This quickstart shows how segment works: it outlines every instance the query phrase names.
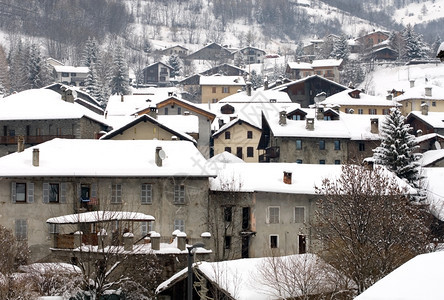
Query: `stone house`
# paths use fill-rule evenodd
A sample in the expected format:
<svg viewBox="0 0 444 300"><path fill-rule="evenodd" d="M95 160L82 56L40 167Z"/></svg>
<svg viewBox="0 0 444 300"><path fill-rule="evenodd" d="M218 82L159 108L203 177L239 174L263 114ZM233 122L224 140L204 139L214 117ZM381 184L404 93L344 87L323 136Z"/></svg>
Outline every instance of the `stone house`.
<svg viewBox="0 0 444 300"><path fill-rule="evenodd" d="M106 210L139 212L155 216L156 222L150 227L148 223L133 231L137 237L153 229L168 240L174 230L186 231L189 241L200 238L201 233L208 231L207 221L209 184L208 178L216 175L208 171L205 159L191 142L181 141L137 140L83 140L54 139L45 143L27 149L22 152L0 158L0 200L3 205L0 224L13 230L17 238L28 243L33 261L41 259L49 254L49 249L52 245L52 234L63 233L57 226L49 226L45 223L49 218L88 211ZM83 229L85 235L97 235L97 227L91 226ZM115 229L119 229L119 224L115 223Z"/></svg>
<svg viewBox="0 0 444 300"><path fill-rule="evenodd" d="M157 62L150 65L143 69L143 84L160 86L161 87L170 86L171 84L170 79L173 68L167 64L161 62Z"/></svg>
<svg viewBox="0 0 444 300"><path fill-rule="evenodd" d="M17 151L17 145L20 139L21 144L24 148L39 144L57 137L61 138L76 139L93 139L98 138L99 132L108 130L108 125L102 116L92 111L77 103L67 102L70 100L63 101L61 95L49 89L35 89L24 91L4 98L0 103L0 128L2 128L0 134L0 156L4 155Z"/></svg>

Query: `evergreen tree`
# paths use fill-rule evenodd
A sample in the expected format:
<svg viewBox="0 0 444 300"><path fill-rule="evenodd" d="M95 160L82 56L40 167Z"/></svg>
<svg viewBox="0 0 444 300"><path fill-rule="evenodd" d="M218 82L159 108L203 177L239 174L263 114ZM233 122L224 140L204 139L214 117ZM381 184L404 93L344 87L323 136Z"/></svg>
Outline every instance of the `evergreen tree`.
<svg viewBox="0 0 444 300"><path fill-rule="evenodd" d="M27 55L25 50L26 48L20 39L15 46L16 47L11 47L10 52L10 70L11 88L11 92L19 92L28 89L27 84L27 76L26 61Z"/></svg>
<svg viewBox="0 0 444 300"><path fill-rule="evenodd" d="M129 79L129 73L128 68L124 60L124 58L122 46L118 45L115 51L113 61L114 62L113 75L111 81L111 94L115 94L126 95L130 94Z"/></svg>
<svg viewBox="0 0 444 300"><path fill-rule="evenodd" d="M374 152L373 158L376 164L383 165L402 179L404 179L414 187L419 189L421 179L418 161L421 155L414 153L418 146L414 135L410 134L411 128L409 124L405 124L405 118L397 108L393 108L385 120L382 125L382 138L380 146L373 150Z"/></svg>
<svg viewBox="0 0 444 300"><path fill-rule="evenodd" d="M250 80L253 88L257 88L261 86L262 84L262 76L259 74L257 74L256 70L253 69L251 72L250 76Z"/></svg>
<svg viewBox="0 0 444 300"><path fill-rule="evenodd" d="M169 58L168 63L173 69L172 73L170 74L174 77L180 76L180 74L182 67L182 62L180 58L176 55L171 55Z"/></svg>
<svg viewBox="0 0 444 300"><path fill-rule="evenodd" d="M5 52L3 47L4 46L0 45L0 94L7 95L11 92L11 87L9 74L8 65Z"/></svg>
<svg viewBox="0 0 444 300"><path fill-rule="evenodd" d="M235 56L235 58L234 65L240 68L244 68L246 66L243 54L241 53L239 53L239 54Z"/></svg>
<svg viewBox="0 0 444 300"><path fill-rule="evenodd" d="M29 55L28 54L27 69L27 85L32 89L36 88L40 88L49 83L49 73L48 68L44 60L41 55L40 51L36 44L31 44L28 51Z"/></svg>
<svg viewBox="0 0 444 300"><path fill-rule="evenodd" d="M405 51L404 56L403 58L407 60L417 59L421 59L427 56L424 43L423 43L421 35L416 34L413 29L411 25L409 23L402 33L403 41L404 39Z"/></svg>
<svg viewBox="0 0 444 300"><path fill-rule="evenodd" d="M85 80L85 87L88 94L89 94L97 100L99 101L101 88L100 87L97 73L95 63L91 63L89 67L89 70L87 76Z"/></svg>
<svg viewBox="0 0 444 300"><path fill-rule="evenodd" d="M437 35L436 39L433 44L431 48L431 53L430 53L432 58L436 58L438 50L442 42L439 35Z"/></svg>
<svg viewBox="0 0 444 300"><path fill-rule="evenodd" d="M349 51L347 39L343 34L339 39L334 40L333 45L333 50L330 55L333 58L342 59L346 60L347 59L349 55Z"/></svg>
<svg viewBox="0 0 444 300"><path fill-rule="evenodd" d="M348 86L352 85L356 87L357 86L364 81L365 77L365 72L363 68L363 64L357 61L353 60L350 60L345 63L341 72L340 71L341 84Z"/></svg>
<svg viewBox="0 0 444 300"><path fill-rule="evenodd" d="M86 42L85 47L83 51L83 54L82 61L85 66L90 67L92 63L97 63L97 60L99 56L99 49L97 40L94 38L89 38Z"/></svg>

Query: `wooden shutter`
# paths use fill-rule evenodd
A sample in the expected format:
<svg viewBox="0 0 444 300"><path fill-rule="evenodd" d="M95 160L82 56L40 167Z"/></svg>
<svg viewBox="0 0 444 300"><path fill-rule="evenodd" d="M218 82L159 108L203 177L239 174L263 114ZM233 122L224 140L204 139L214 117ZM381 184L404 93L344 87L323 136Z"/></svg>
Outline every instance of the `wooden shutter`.
<svg viewBox="0 0 444 300"><path fill-rule="evenodd" d="M49 183L43 183L43 203L49 203Z"/></svg>
<svg viewBox="0 0 444 300"><path fill-rule="evenodd" d="M16 203L16 182L11 182L11 201L12 203Z"/></svg>
<svg viewBox="0 0 444 300"><path fill-rule="evenodd" d="M27 202L29 203L33 203L34 201L34 183L27 183Z"/></svg>
<svg viewBox="0 0 444 300"><path fill-rule="evenodd" d="M61 200L58 202L62 203L66 203L67 201L67 184L66 182L62 182L60 185L60 196L59 200Z"/></svg>

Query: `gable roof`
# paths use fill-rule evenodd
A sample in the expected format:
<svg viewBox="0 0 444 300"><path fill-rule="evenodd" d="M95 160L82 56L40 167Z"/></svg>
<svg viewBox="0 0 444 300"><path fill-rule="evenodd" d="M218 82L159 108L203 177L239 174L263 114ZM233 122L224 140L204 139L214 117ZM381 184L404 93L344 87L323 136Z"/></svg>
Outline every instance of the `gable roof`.
<svg viewBox="0 0 444 300"><path fill-rule="evenodd" d="M330 96L320 103L326 105L335 105L335 104L343 106L348 105L374 106L382 106L391 107L400 106L397 102L392 100L388 100L382 97L374 96L366 94L357 89L353 90L347 89L343 91ZM355 98L350 95L354 92L359 91L359 98Z"/></svg>
<svg viewBox="0 0 444 300"><path fill-rule="evenodd" d="M196 145L196 140L188 134L181 132L177 131L166 125L160 122L156 119L148 115L144 114L117 129L116 129L109 132L100 138L100 139L104 140L111 139L115 136L120 134L129 129L142 122L148 122L159 127L175 136L179 137L182 140L186 140L192 142Z"/></svg>
<svg viewBox="0 0 444 300"><path fill-rule="evenodd" d="M413 87L408 89L402 94L398 96L393 98L393 99L397 101L401 101L413 99L432 100L444 100L444 88L435 85L429 84L427 85L416 85ZM431 95L433 96L427 96L425 92L426 88L431 88Z"/></svg>
<svg viewBox="0 0 444 300"><path fill-rule="evenodd" d="M70 73L75 73L86 74L89 72L89 68L87 67L79 67L60 65L62 66L57 65L53 65L54 70L59 73L65 72Z"/></svg>
<svg viewBox="0 0 444 300"><path fill-rule="evenodd" d="M228 129L236 125L237 124L241 125L244 123L260 131L262 130L261 128L243 119L238 117L239 118L234 119L228 123L224 125L216 131L213 135L214 138L218 137L219 135Z"/></svg>
<svg viewBox="0 0 444 300"><path fill-rule="evenodd" d="M205 76L201 76L200 79L199 84L202 85L211 85L230 86L239 86L241 87L245 85L245 82L242 76L227 76L216 74L217 75Z"/></svg>
<svg viewBox="0 0 444 300"><path fill-rule="evenodd" d="M206 160L193 143L186 141L136 140L121 140L61 139L57 138L50 141L26 149L22 152L13 153L0 158L0 177L81 177L169 177L173 176L206 177L215 176L215 173L207 169ZM156 147L161 147L167 156L162 162L162 166L158 166L155 162ZM39 149L39 167L32 166L33 149Z"/></svg>
<svg viewBox="0 0 444 300"><path fill-rule="evenodd" d="M169 65L167 63L161 62L157 62L153 63L144 68L143 70L145 70L154 66L159 65L163 65L171 70L173 70L173 68Z"/></svg>
<svg viewBox="0 0 444 300"><path fill-rule="evenodd" d="M408 114L406 118L406 122L410 122L411 118L417 119L425 123L431 127L435 129L440 129L444 128L444 112L428 112L428 114L427 115L423 115L420 111L413 111Z"/></svg>
<svg viewBox="0 0 444 300"><path fill-rule="evenodd" d="M273 88L274 90L283 91L289 87L293 85L298 84L303 82L312 80L316 79L324 81L330 84L334 85L343 89L347 89L349 88L345 86L327 78L317 75L313 75L303 78L293 81L291 81L287 83L274 87Z"/></svg>
<svg viewBox="0 0 444 300"><path fill-rule="evenodd" d="M215 116L216 115L209 110L205 109L201 106L199 106L192 102L182 99L180 99L176 97L170 97L158 103L157 104L157 108L161 108L166 106L169 105L176 104L181 106L189 110L193 111L197 113L205 116L210 119L210 121L214 120Z"/></svg>
<svg viewBox="0 0 444 300"><path fill-rule="evenodd" d="M333 67L338 67L342 65L343 59L322 59L320 60L313 60L312 64L311 64L313 68Z"/></svg>

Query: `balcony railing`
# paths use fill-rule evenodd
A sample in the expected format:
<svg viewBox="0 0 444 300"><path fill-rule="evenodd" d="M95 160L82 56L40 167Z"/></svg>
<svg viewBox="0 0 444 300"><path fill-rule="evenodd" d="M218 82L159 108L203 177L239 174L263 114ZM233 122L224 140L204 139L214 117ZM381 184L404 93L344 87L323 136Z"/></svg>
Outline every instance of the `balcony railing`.
<svg viewBox="0 0 444 300"><path fill-rule="evenodd" d="M41 135L37 136L26 136L24 137L25 141L25 144L38 144L51 140L55 138L60 138L73 139L76 137L73 135ZM17 144L18 136L0 136L0 144Z"/></svg>

